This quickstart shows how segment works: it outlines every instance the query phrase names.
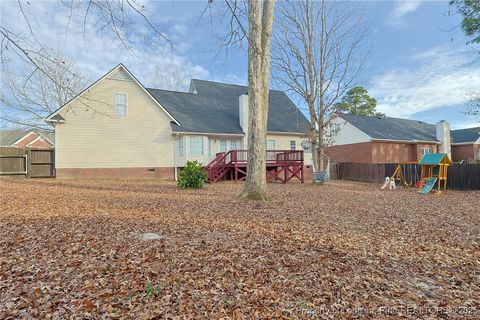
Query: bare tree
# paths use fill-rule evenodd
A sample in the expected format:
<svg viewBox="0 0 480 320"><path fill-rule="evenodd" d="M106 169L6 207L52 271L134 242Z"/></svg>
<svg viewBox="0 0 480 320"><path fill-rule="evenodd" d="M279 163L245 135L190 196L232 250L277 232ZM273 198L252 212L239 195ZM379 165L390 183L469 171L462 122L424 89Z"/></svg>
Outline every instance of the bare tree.
<svg viewBox="0 0 480 320"><path fill-rule="evenodd" d="M247 173L245 187L240 197L244 198L258 200L266 200L266 147L270 72L270 51L274 9L274 0L263 0L263 10L260 1L252 0L248 2L248 20L249 24L248 41L248 95L249 107L248 112L249 116L248 123L248 144Z"/></svg>
<svg viewBox="0 0 480 320"><path fill-rule="evenodd" d="M474 120L480 123L480 91L473 91L467 94L468 100L468 109L463 113L465 114L472 117Z"/></svg>
<svg viewBox="0 0 480 320"><path fill-rule="evenodd" d="M166 90L177 91L185 91L188 89L189 83L193 75L189 70L189 66L183 67L173 63L169 63L169 64L155 67L150 77L149 84L154 87Z"/></svg>
<svg viewBox="0 0 480 320"><path fill-rule="evenodd" d="M266 189L266 150L270 69L270 53L273 23L275 0L250 0L246 1L232 0L226 0L222 11L220 15L223 22L226 19L230 29L221 40L221 47L226 48L230 46L241 46L244 40L248 39L248 126L247 139L248 147L246 184L239 198L257 200L266 200L267 196ZM212 8L213 0L208 0L208 5L204 12ZM248 23L248 28L243 25Z"/></svg>
<svg viewBox="0 0 480 320"><path fill-rule="evenodd" d="M275 79L288 91L298 95L308 107L311 125L309 131L309 135L312 143L313 163L316 170L323 170L322 155L325 147L328 143L324 134L329 124L330 119L335 110L335 103L347 90L357 84L359 74L362 68L366 53L365 49L367 30L363 24L356 8L353 4L342 2L303 0L283 2L279 11L278 28L275 29L272 53L272 64Z"/></svg>
<svg viewBox="0 0 480 320"><path fill-rule="evenodd" d="M19 65L23 65L30 72L19 79L3 79L10 89L12 96L8 98L10 102L7 106L15 108L9 112L3 109L2 114L3 119L24 126L28 123L39 123L28 117L38 118L42 113L35 106L28 110L23 110L25 119L17 123L15 119L22 113L22 104L28 100L23 93L25 88L34 88L42 82L42 87L54 87L65 96L71 97L79 93L79 87L73 83L78 76L77 71L68 69L71 65L62 63L51 49L47 47L37 35L33 22L28 10L32 3L18 0L16 4L22 24L26 26L26 32L20 32L0 23L0 62L4 67L3 74L11 74L10 70L17 69ZM168 38L153 25L145 14L145 7L137 0L122 0L112 1L90 0L69 1L59 0L57 10L63 10L67 21L65 27L65 36L67 33L72 19L81 19L83 23L83 32L84 38L88 28L92 28L101 33L113 35L127 51L130 51L131 40L140 38L159 45L170 44ZM85 101L81 103L92 110L89 103ZM48 110L52 105L45 105L43 109ZM2 101L7 99L2 90ZM13 65L9 68L5 66Z"/></svg>
<svg viewBox="0 0 480 320"><path fill-rule="evenodd" d="M36 72L32 73L31 68L20 68L14 71L8 68L8 64L2 64L1 70L2 84L2 90L0 94L0 102L3 107L0 113L0 118L18 127L40 129L48 129L47 124L42 120L47 116L62 106L72 98L86 86L86 79L80 72L76 71L74 64L58 53L55 57L43 60L37 60L37 64L50 75L47 77L43 72Z"/></svg>

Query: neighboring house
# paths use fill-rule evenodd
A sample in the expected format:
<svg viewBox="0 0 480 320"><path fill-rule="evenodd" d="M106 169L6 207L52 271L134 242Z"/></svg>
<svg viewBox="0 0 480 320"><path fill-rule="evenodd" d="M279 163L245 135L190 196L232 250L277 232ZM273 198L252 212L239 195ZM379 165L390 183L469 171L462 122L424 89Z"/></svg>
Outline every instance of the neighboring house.
<svg viewBox="0 0 480 320"><path fill-rule="evenodd" d="M326 136L331 140L331 146L327 148L327 154L331 156L334 161L341 162L386 163L417 161L426 153L444 152L449 153L449 136L443 132L449 132L448 123L440 121L436 126L419 121L388 117L366 116L340 114L332 120L330 129ZM442 148L447 144L447 149Z"/></svg>
<svg viewBox="0 0 480 320"><path fill-rule="evenodd" d="M480 127L475 127L477 128L472 128L456 130L451 131L452 145L452 161L471 160L480 160Z"/></svg>
<svg viewBox="0 0 480 320"><path fill-rule="evenodd" d="M456 130L450 130L448 122L442 120L435 125L421 121L389 117L369 116L362 116L343 114L338 114L333 118L327 131L325 141L330 145L325 152L338 162L379 163L390 163L419 161L424 154L440 152L447 153L452 161L457 162L464 160L480 159L480 127Z"/></svg>
<svg viewBox="0 0 480 320"><path fill-rule="evenodd" d="M178 168L184 166L187 160L196 160L205 165L215 157L216 153L233 149L245 149L247 145L248 123L248 104L247 87L244 86L192 79L189 92L178 92L145 88L121 63L65 105L47 117L46 121L55 126L56 144L56 173L58 178L88 177L103 178L143 178L154 177L168 179L174 179ZM301 150L309 125L308 121L283 91L270 90L267 147L271 149L294 149Z"/></svg>
<svg viewBox="0 0 480 320"><path fill-rule="evenodd" d="M27 148L25 147L34 148L45 148L50 149L54 148L55 137L53 132L43 132L35 130L28 131L20 130L0 130L0 146L5 147L10 147Z"/></svg>

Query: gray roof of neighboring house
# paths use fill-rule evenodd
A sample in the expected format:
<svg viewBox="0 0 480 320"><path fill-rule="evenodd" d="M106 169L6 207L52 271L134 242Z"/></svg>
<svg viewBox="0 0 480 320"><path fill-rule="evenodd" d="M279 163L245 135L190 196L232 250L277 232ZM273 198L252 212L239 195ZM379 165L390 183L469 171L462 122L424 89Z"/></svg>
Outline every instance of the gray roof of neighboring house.
<svg viewBox="0 0 480 320"><path fill-rule="evenodd" d="M451 135L452 143L472 143L476 141L476 140L480 138L480 127L476 127L472 128L462 129L457 130L453 130L451 131Z"/></svg>
<svg viewBox="0 0 480 320"><path fill-rule="evenodd" d="M148 92L182 125L172 124L172 131L177 132L194 132L228 134L243 134L239 121L239 96L247 93L247 87L244 86L192 79L191 84L191 93L178 92L147 88ZM270 90L269 99L269 113L267 130L271 132L300 133L307 133L309 126L308 120L283 91Z"/></svg>
<svg viewBox="0 0 480 320"><path fill-rule="evenodd" d="M10 146L14 143L22 138L29 133L33 131L31 130L0 130L0 146ZM40 131L36 130L44 137L47 138L50 142L55 143L55 136L53 132L47 131Z"/></svg>
<svg viewBox="0 0 480 320"><path fill-rule="evenodd" d="M19 140L31 131L17 130L0 130L0 146L10 146L14 143Z"/></svg>
<svg viewBox="0 0 480 320"><path fill-rule="evenodd" d="M420 121L389 117L363 116L344 114L339 114L339 116L359 129L374 139L413 141L428 141L437 142L436 135L436 127L437 126Z"/></svg>
<svg viewBox="0 0 480 320"><path fill-rule="evenodd" d="M55 133L50 131L41 131L40 134L47 139L52 143L55 144Z"/></svg>

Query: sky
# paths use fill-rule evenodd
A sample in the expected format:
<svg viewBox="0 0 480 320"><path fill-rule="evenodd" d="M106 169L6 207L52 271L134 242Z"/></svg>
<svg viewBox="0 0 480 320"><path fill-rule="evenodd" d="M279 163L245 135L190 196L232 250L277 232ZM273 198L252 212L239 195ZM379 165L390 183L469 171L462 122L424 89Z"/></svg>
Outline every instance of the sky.
<svg viewBox="0 0 480 320"><path fill-rule="evenodd" d="M362 84L378 102L377 109L389 116L420 120L431 123L446 119L454 129L479 125L478 120L463 114L467 109L467 93L480 88L480 65L473 63L472 47L465 45L468 40L457 26L461 20L461 16L449 14L453 8L445 1L376 1L360 2L366 19L371 23L370 52L361 76L366 81ZM26 6L25 10L38 39L48 48L63 52L68 59L73 62L89 82L93 82L119 63L123 63L145 86L158 86L157 70L172 67L188 77L246 85L247 52L245 47L239 48L219 49L219 42L225 31L225 23L218 11L204 12L207 1L151 1L144 1L146 15L157 28L166 34L171 41L171 47L163 43L134 40L130 50L126 50L111 33L98 31L92 19L87 23L91 26L84 31L82 17L69 18L65 10L61 9L58 1L41 2L35 1ZM2 1L0 14L1 25L18 33L27 32L28 26L24 23L16 2ZM278 84L273 82L271 87L279 89ZM298 98L292 96L292 100L297 102Z"/></svg>

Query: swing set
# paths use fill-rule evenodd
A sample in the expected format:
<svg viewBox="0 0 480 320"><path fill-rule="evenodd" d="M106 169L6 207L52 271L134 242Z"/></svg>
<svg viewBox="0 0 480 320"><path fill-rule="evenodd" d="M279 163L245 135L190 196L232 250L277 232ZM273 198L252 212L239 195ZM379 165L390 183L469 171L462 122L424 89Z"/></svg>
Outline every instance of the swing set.
<svg viewBox="0 0 480 320"><path fill-rule="evenodd" d="M409 187L413 184L417 185L420 180L420 177L417 166L418 162L401 162L403 163L398 163L396 168L390 180L399 181L399 184L403 186L404 188Z"/></svg>
<svg viewBox="0 0 480 320"><path fill-rule="evenodd" d="M414 184L416 188L420 189L419 193L426 195L435 189L437 193L445 192L446 190L448 168L452 163L447 154L439 153L431 154L425 154L419 162L408 162L398 163L396 169L391 177L387 177L384 183L381 187L382 190L386 188L390 183L390 189L395 189L395 182L398 181L404 188L412 186ZM421 165L421 173L418 172L418 165Z"/></svg>

